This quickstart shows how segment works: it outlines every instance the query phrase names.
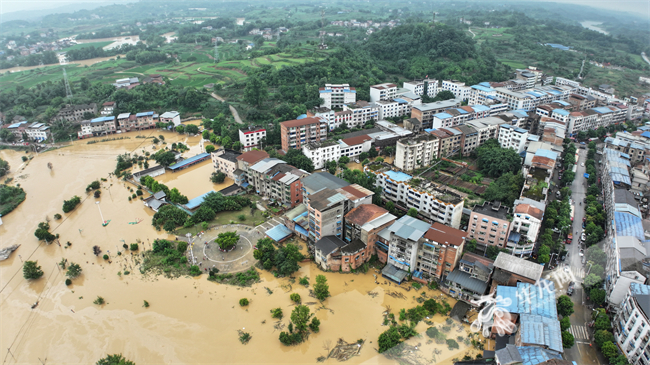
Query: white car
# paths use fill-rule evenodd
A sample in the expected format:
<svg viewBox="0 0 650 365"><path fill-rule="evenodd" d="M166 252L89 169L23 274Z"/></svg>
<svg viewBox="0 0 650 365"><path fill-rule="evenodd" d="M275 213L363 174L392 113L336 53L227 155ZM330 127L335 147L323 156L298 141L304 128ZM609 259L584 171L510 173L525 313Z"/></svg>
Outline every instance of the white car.
<svg viewBox="0 0 650 365"><path fill-rule="evenodd" d="M581 163L581 167L584 167L585 166L584 163Z"/></svg>
<svg viewBox="0 0 650 365"><path fill-rule="evenodd" d="M564 269L565 272L568 272L569 271L569 267L567 266L565 266Z"/></svg>
<svg viewBox="0 0 650 365"><path fill-rule="evenodd" d="M580 248L579 255L580 256L584 256L584 251L581 249Z"/></svg>
<svg viewBox="0 0 650 365"><path fill-rule="evenodd" d="M584 233L582 233L581 238L582 241L585 241L586 239L586 234Z"/></svg>

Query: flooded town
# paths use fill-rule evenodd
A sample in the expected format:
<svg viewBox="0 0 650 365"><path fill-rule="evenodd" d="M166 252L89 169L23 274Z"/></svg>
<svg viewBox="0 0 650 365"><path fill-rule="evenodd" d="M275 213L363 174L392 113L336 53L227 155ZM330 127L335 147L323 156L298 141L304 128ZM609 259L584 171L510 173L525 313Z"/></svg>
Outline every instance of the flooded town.
<svg viewBox="0 0 650 365"><path fill-rule="evenodd" d="M650 364L650 86L649 18L630 9L627 0L608 10L608 4L500 4L489 1L462 3L359 2L323 3L274 0L265 3L129 2L88 4L73 0L68 5L7 3L0 7L0 355L3 364L268 364L639 365Z"/></svg>

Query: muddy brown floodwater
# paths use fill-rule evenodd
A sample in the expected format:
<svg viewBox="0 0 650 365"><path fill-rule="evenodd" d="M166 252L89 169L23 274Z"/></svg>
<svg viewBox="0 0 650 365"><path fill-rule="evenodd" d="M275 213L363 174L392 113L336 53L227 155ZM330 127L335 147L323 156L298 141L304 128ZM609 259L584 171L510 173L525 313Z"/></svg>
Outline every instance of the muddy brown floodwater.
<svg viewBox="0 0 650 365"><path fill-rule="evenodd" d="M393 364L397 362L376 352L377 337L388 327L382 326L382 314L388 305L397 317L400 308L415 307L417 293L386 283L374 284L373 271L363 275L326 273L332 295L323 304L309 304L310 309L321 321L320 331L298 346L286 347L279 342L269 310L280 306L284 311L283 323L287 325L292 307L288 292L298 292L305 302L316 302L309 294L308 289L262 271L262 281L249 288L241 288L208 282L205 275L172 280L162 277L142 277L129 251L117 257L123 243L141 242L140 246L149 249L155 238L174 238L152 228L150 224L152 213L139 201L128 202L129 192L122 181L107 176L114 169L116 155L126 152L153 151L151 139L136 138L137 132L123 134L131 139L89 144L80 140L67 147L37 155L22 168L21 153L7 150L0 151L0 157L9 161L12 169L11 176L27 191L27 200L3 219L4 223L0 228L0 247L22 244L7 261L0 262L0 356L4 363L37 364L47 357L47 364L94 363L106 354L119 353L139 364L191 363L315 363L317 357L327 355L324 345L334 345L340 337L351 343L362 338L367 341L359 356L351 358L348 363ZM210 163L205 163L176 174L174 180L163 180L172 187L177 187L190 198L219 187L209 182ZM416 351L424 363L432 363L434 349L442 351L434 357L438 364L446 364L472 350L462 344L459 350L449 351L446 346L430 343L424 332L428 326L421 322L416 329L422 336L407 341L412 345L421 344ZM51 231L60 235L61 245L39 243L33 234L38 222L50 219ZM56 265L63 258L81 265L83 272L68 288L65 284L65 274ZM168 143L181 141L191 146L190 156L198 152L198 139L157 130L140 133L152 136L164 135ZM26 260L38 261L44 272L43 277L32 282L22 277L22 263ZM95 199L84 191L88 183L99 178L108 178L102 185L101 199ZM82 197L82 203L72 212L64 214L61 210L63 200L76 195ZM296 276L307 276L313 284L316 276L322 273L313 264L305 263ZM249 332L253 339L246 346L239 343L237 330ZM97 245L112 258L108 262L92 254L93 245ZM251 303L246 309L237 305L240 298L249 298ZM92 303L98 295L106 299L106 304L99 306ZM387 292L403 292L405 299L396 299ZM470 328L465 325L462 333L452 329L453 339ZM99 209L109 224L102 228ZM52 220L55 213L63 214L62 220ZM446 319L438 315L432 321L441 323ZM151 304L149 308L142 307L145 299ZM144 219L140 224L129 224L137 219ZM69 248L63 248L68 241L73 245ZM427 289L429 297L436 293Z"/></svg>

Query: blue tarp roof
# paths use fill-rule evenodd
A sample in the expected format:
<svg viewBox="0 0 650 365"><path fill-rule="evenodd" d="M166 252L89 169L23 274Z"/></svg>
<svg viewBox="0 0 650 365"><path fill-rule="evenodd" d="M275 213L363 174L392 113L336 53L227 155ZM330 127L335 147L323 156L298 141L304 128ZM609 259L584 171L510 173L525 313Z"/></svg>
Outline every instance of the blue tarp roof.
<svg viewBox="0 0 650 365"><path fill-rule="evenodd" d="M22 121L22 122L15 123L11 125L8 127L6 128L17 128L23 124L27 123L26 121Z"/></svg>
<svg viewBox="0 0 650 365"><path fill-rule="evenodd" d="M440 119L444 119L451 118L453 117L449 114L447 113L438 113L433 116L436 117Z"/></svg>
<svg viewBox="0 0 650 365"><path fill-rule="evenodd" d="M560 324L558 318L550 318L538 315L522 314L520 316L520 326L521 342L524 344L536 345L541 346L546 346L550 349L557 352L563 352L563 348ZM555 302L555 298L553 298L549 301Z"/></svg>
<svg viewBox="0 0 650 365"><path fill-rule="evenodd" d="M640 135L647 138L650 138L650 132L646 131L647 132L644 132Z"/></svg>
<svg viewBox="0 0 650 365"><path fill-rule="evenodd" d="M539 149L535 152L535 156L545 157L553 160L557 160L558 155L556 152L548 150L543 149Z"/></svg>
<svg viewBox="0 0 650 365"><path fill-rule="evenodd" d="M598 113L603 114L610 113L613 111L607 107L596 107L591 109L595 111Z"/></svg>
<svg viewBox="0 0 650 365"><path fill-rule="evenodd" d="M402 172L400 172L389 170L391 171L386 171L385 174L391 179L397 182L408 181L413 178L412 177L412 176Z"/></svg>
<svg viewBox="0 0 650 365"><path fill-rule="evenodd" d="M620 212L614 212L614 218L616 226L617 236L631 236L635 237L641 241L641 242L645 242L646 240L642 223L642 219L632 214Z"/></svg>
<svg viewBox="0 0 650 365"><path fill-rule="evenodd" d="M296 119L298 120L303 119L307 117L307 114L303 114L299 115Z"/></svg>
<svg viewBox="0 0 650 365"><path fill-rule="evenodd" d="M486 106L478 104L476 105L472 105L471 107L477 112L486 111L490 110L490 108Z"/></svg>
<svg viewBox="0 0 650 365"><path fill-rule="evenodd" d="M176 170L190 164L202 159L208 158L211 155L208 153L204 153L197 155L184 160L172 166L167 167L172 170Z"/></svg>
<svg viewBox="0 0 650 365"><path fill-rule="evenodd" d="M567 110L561 109L555 109L554 108L553 113L556 113L564 116L568 116L570 114Z"/></svg>
<svg viewBox="0 0 650 365"><path fill-rule="evenodd" d="M521 233L515 231L511 231L509 235L508 241L513 242L519 242L521 238Z"/></svg>
<svg viewBox="0 0 650 365"><path fill-rule="evenodd" d="M208 192L203 194L199 196L188 201L185 205L186 208L192 210L198 207L202 204L205 197L206 196L210 193L214 192L216 191L210 191Z"/></svg>
<svg viewBox="0 0 650 365"><path fill-rule="evenodd" d="M474 85L470 87L481 91L488 92L494 91L495 90L488 86L484 86L479 84L478 85Z"/></svg>
<svg viewBox="0 0 650 365"><path fill-rule="evenodd" d="M393 98L393 100L398 102L399 103L404 103L408 104L409 103L405 100L401 98Z"/></svg>
<svg viewBox="0 0 650 365"><path fill-rule="evenodd" d="M525 110L512 110L511 113L522 118L527 117L529 116Z"/></svg>
<svg viewBox="0 0 650 365"><path fill-rule="evenodd" d="M434 128L430 129L424 129L425 132L430 133L432 133L430 132L437 130Z"/></svg>
<svg viewBox="0 0 650 365"><path fill-rule="evenodd" d="M150 112L145 112L137 113L136 116L137 117L149 116L153 116L154 112L152 111L148 111Z"/></svg>
<svg viewBox="0 0 650 365"><path fill-rule="evenodd" d="M95 118L91 120L91 123L96 123L101 122L112 121L116 118L112 116L104 116L106 117L101 117Z"/></svg>
<svg viewBox="0 0 650 365"><path fill-rule="evenodd" d="M557 314L554 283L548 280L540 279L539 281L540 285L535 285L521 282L517 283L518 311L520 314L524 313L541 316L557 320Z"/></svg>
<svg viewBox="0 0 650 365"><path fill-rule="evenodd" d="M497 307L505 311L512 313L518 313L517 287L503 286L499 285L497 288Z"/></svg>
<svg viewBox="0 0 650 365"><path fill-rule="evenodd" d="M276 226L265 232L267 236L268 236L272 239L277 242L279 242L291 235L292 233L287 227L281 224Z"/></svg>
<svg viewBox="0 0 650 365"><path fill-rule="evenodd" d="M306 230L301 226L297 224L296 223L295 227L294 227L297 232L306 236L308 236L308 231Z"/></svg>

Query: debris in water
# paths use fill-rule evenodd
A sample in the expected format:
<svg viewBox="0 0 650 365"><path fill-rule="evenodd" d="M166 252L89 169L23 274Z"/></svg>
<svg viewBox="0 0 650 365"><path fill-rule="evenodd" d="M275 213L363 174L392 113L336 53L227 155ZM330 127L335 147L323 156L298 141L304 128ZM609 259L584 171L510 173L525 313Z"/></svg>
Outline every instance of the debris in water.
<svg viewBox="0 0 650 365"><path fill-rule="evenodd" d="M16 250L20 245L21 244L15 244L17 245L13 245L0 250L0 261L2 261L8 259L12 252Z"/></svg>
<svg viewBox="0 0 650 365"><path fill-rule="evenodd" d="M368 291L367 294L373 298L374 298L379 294L376 292Z"/></svg>
<svg viewBox="0 0 650 365"><path fill-rule="evenodd" d="M340 361L346 361L360 353L363 343L363 341L360 342L348 343L341 338L340 338L334 348L329 354L327 358L334 358Z"/></svg>
<svg viewBox="0 0 650 365"><path fill-rule="evenodd" d="M391 296L398 299L406 299L406 296L402 293L400 293L392 291L387 291L387 295Z"/></svg>

